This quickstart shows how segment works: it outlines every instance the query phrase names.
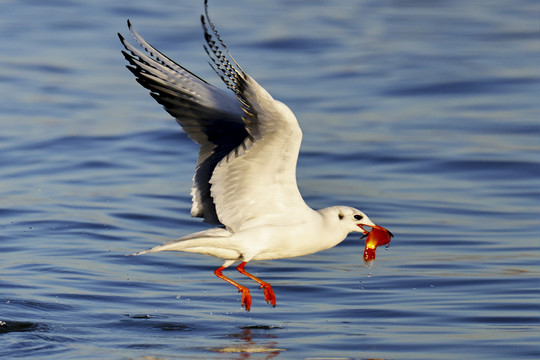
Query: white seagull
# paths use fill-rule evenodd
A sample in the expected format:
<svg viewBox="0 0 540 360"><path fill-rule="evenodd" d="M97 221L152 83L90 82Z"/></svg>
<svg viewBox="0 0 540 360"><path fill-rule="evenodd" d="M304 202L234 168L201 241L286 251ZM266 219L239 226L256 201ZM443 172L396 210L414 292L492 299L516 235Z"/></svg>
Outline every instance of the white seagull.
<svg viewBox="0 0 540 360"><path fill-rule="evenodd" d="M118 34L126 50L122 52L129 63L128 68L136 77L137 81L151 92L151 96L173 116L190 138L200 145L196 170L193 178L191 215L217 226L138 253L134 255L164 251L181 251L214 256L225 260L222 266L214 271L215 275L233 285L242 293L241 305L249 311L252 302L248 288L226 277L221 271L239 261L237 271L257 282L264 291L266 301L275 307L276 299L271 285L246 272L245 265L252 260L270 260L307 255L336 246L351 232L369 233L364 226L386 230L376 225L361 211L351 207L335 206L313 211L304 201L296 184L296 167L302 136L296 117L286 105L276 100L252 78L245 73L229 53L209 17L207 4L205 0L205 12L201 17L206 43L204 47L211 60L210 64L232 93L217 88L170 59L145 41L127 21L130 32L143 51L133 46Z"/></svg>

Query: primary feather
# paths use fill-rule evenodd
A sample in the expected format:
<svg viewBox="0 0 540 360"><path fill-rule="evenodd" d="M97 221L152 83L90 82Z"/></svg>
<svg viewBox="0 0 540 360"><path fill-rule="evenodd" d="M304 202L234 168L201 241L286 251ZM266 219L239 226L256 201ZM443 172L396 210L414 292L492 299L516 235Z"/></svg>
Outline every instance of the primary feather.
<svg viewBox="0 0 540 360"><path fill-rule="evenodd" d="M137 49L119 35L125 49L123 53L129 63L128 67L140 84L151 91L151 95L173 116L191 138L200 145L199 154L192 189L192 216L203 217L206 222L223 225L232 231L237 231L253 223L270 222L277 216L286 218L292 215L291 207L306 206L296 186L296 165L302 136L297 120L287 106L271 97L259 84L243 71L229 53L205 10L205 14L201 17L206 43L205 49L210 57L216 71L235 96L208 83L172 60L153 47L140 36L128 21L131 34L144 51ZM259 159L271 159L266 162Z"/></svg>

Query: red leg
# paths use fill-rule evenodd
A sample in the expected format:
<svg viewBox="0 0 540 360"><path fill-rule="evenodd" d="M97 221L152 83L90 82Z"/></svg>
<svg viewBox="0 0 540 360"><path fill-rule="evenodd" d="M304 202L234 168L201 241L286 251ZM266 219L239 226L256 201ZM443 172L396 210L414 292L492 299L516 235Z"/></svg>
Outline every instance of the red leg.
<svg viewBox="0 0 540 360"><path fill-rule="evenodd" d="M251 306L251 296L248 288L243 286L236 282L228 278L224 275L223 276L222 272L225 268L225 266L220 267L214 271L214 274L221 279L237 287L239 292L242 292L242 295L241 306L244 306L246 311L249 311Z"/></svg>
<svg viewBox="0 0 540 360"><path fill-rule="evenodd" d="M274 308L276 305L276 298L273 290L270 284L263 281L251 274L247 272L244 268L246 264L246 262L242 262L237 268L239 272L255 281L259 284L260 284L260 288L264 289L264 293L266 302L271 304Z"/></svg>

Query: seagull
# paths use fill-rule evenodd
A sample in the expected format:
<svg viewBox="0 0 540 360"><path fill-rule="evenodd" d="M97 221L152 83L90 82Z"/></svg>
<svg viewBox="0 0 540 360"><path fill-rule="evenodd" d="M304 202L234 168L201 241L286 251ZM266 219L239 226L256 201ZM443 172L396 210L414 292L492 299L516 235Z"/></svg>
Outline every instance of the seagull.
<svg viewBox="0 0 540 360"><path fill-rule="evenodd" d="M303 256L331 248L342 242L350 232L370 233L364 227L387 230L373 223L365 213L352 207L336 206L315 210L309 207L302 198L296 182L296 167L302 137L302 133L295 115L285 104L275 99L238 65L229 52L209 16L207 0L204 1L204 13L201 18L205 42L204 48L210 59L210 64L230 91L219 89L172 60L144 40L135 30L128 19L129 31L139 46L133 46L119 33L119 38L125 48L122 52L129 64L127 68L135 75L136 79L167 112L172 115L190 138L200 146L191 192L192 200L191 216L200 218L216 227L187 235L176 240L131 255L138 255L163 251L179 251L209 255L226 260L213 272L216 276L233 285L242 293L241 306L249 311L251 307L251 296L248 288L223 275L222 271L233 264L240 262L236 269L242 274L258 283L263 290L266 302L275 307L276 297L271 285L244 270L246 264L253 260L269 260Z"/></svg>

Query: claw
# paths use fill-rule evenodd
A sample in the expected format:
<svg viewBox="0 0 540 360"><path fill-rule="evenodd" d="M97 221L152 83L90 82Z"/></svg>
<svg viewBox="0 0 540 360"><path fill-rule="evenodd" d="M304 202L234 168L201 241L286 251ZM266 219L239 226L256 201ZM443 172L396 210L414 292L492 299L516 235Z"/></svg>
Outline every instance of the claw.
<svg viewBox="0 0 540 360"><path fill-rule="evenodd" d="M236 287L242 294L241 306L245 308L246 311L249 311L251 307L252 299L248 288L230 279L221 273L225 269L225 265L220 267L214 271L216 276L229 283ZM259 279L253 275L245 271L244 268L246 262L242 262L237 268L239 272L255 281L260 284L260 288L264 290L265 301L270 304L274 307L276 306L276 298L273 290L270 284L263 281Z"/></svg>
<svg viewBox="0 0 540 360"><path fill-rule="evenodd" d="M221 267L215 270L214 273L216 276L231 284L237 288L240 293L241 291L242 295L241 306L245 308L246 311L249 311L251 306L251 296L248 288L228 278L224 275L222 274L222 270L224 270L226 266L221 266Z"/></svg>
<svg viewBox="0 0 540 360"><path fill-rule="evenodd" d="M247 272L244 268L246 264L246 262L242 262L237 268L239 272L257 282L264 291L265 301L270 304L274 307L276 306L276 298L273 290L270 284L261 280L253 275Z"/></svg>
<svg viewBox="0 0 540 360"><path fill-rule="evenodd" d="M265 301L270 304L274 307L276 306L276 298L273 290L270 284L266 283L265 284L261 284L260 288L264 289L264 291Z"/></svg>
<svg viewBox="0 0 540 360"><path fill-rule="evenodd" d="M252 299L248 288L244 287L243 288L239 288L239 292L242 292L242 295L241 306L245 308L246 311L249 311L251 306Z"/></svg>

